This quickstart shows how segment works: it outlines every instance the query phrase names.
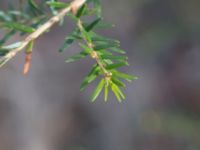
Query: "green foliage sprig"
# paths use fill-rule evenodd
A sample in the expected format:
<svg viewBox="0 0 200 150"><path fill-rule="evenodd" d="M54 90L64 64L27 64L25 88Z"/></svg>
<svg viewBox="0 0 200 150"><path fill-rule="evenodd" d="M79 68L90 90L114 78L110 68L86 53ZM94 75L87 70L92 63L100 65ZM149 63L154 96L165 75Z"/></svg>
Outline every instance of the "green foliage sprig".
<svg viewBox="0 0 200 150"><path fill-rule="evenodd" d="M39 4L32 0L25 1L21 0L20 3L20 10L11 10L7 12L0 11L0 28L4 28L7 32L4 37L0 41L0 68L11 59L19 52L25 49L26 58L24 68L24 74L28 73L30 67L31 55L35 40L44 33L50 30L51 27L58 22L62 25L63 20L66 15L70 17L77 25L73 32L65 38L65 42L58 51L62 52L69 48L73 42L78 41L82 51L66 59L66 63L74 62L89 56L96 61L92 67L90 72L84 79L80 87L81 91L83 90L91 83L99 77L101 78L90 99L93 103L104 89L104 100L107 101L109 91L113 92L119 102L126 98L122 90L126 86L122 80L132 81L138 78L118 71L118 68L128 65L127 58L125 55L125 51L120 49L120 41L100 35L96 32L96 29L101 28L108 27L108 24L104 23L101 16L101 5L99 0L75 0L70 3L59 2L55 0L46 0ZM5 46L6 42L17 33L27 36L24 40ZM49 20L49 14L44 13L45 8L44 3L51 9L49 9L53 16ZM84 20L93 20L89 22Z"/></svg>

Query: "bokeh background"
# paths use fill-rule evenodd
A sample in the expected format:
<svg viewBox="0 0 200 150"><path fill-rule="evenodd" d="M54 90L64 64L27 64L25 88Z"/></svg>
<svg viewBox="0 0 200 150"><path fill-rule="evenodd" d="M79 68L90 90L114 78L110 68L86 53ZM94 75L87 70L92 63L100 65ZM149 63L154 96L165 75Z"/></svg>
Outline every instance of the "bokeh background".
<svg viewBox="0 0 200 150"><path fill-rule="evenodd" d="M200 150L200 43L200 0L194 0L107 0L102 0L104 21L116 24L115 28L111 30L100 31L102 34L117 38L121 41L121 47L126 50L129 57L130 67L121 69L131 74L137 75L140 78L127 86L126 92L127 97L126 101L120 104L116 101L115 97L111 95L108 103L104 102L102 97L99 97L96 103L89 103L89 95L96 84L91 85L85 92L79 92L79 87L80 83L92 65L93 61L88 59L82 60L78 62L70 64L65 64L64 60L67 56L71 55L80 50L76 44L63 54L58 53L58 48L63 42L64 37L73 30L74 24L67 18L63 27L56 26L48 33L38 39L35 46L33 54L33 58L29 75L23 77L22 72L25 54L21 53L0 70L0 149L3 150L170 150ZM1 9L5 9L7 1L0 0L0 5ZM0 36L4 36L2 30Z"/></svg>

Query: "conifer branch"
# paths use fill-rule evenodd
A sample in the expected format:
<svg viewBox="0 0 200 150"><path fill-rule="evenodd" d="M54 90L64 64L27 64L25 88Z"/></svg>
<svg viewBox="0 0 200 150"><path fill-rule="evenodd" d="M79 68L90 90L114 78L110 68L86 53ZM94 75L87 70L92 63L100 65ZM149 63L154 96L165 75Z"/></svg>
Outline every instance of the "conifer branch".
<svg viewBox="0 0 200 150"><path fill-rule="evenodd" d="M66 63L74 62L84 58L89 55L93 59L95 60L95 64L93 65L91 70L88 75L84 78L81 84L80 89L82 91L91 83L96 80L100 76L102 77L96 87L91 96L91 100L93 103L104 89L104 100L107 101L109 91L113 92L119 102L125 99L125 95L122 90L126 87L123 80L129 81L130 82L137 79L137 77L119 71L118 68L128 65L128 57L124 55L125 51L120 48L120 42L117 40L103 36L98 34L95 30L101 27L107 27L107 24L103 23L101 13L101 7L100 0L75 0L70 3L67 3L55 1L45 1L50 6L51 12L55 15L51 17L51 18L44 14L41 8L32 0L28 4L30 11L27 16L23 10L19 11L16 15L20 14L23 18L18 20L17 15L14 19L10 16L4 13L3 18L4 22L0 25L0 29L5 27L12 30L6 34L2 40L0 40L0 67L7 63L11 59L20 51L24 50L26 55L25 58L25 62L23 72L26 75L29 71L30 67L31 57L33 46L34 41L47 31L54 25L59 22L62 22L63 18L67 15L78 24L75 30L64 39L64 43L58 51L62 52L69 48L75 41L79 41L79 44L82 49L80 53L71 56L66 59ZM17 32L23 33L30 33L24 40L7 46L2 46L5 42ZM95 19L91 22L92 21L84 21L85 17L90 17L95 15ZM44 18L36 18L39 17L44 16ZM49 18L49 20L45 20ZM32 20L36 19L36 21Z"/></svg>
<svg viewBox="0 0 200 150"><path fill-rule="evenodd" d="M13 49L0 59L0 62L4 62L0 64L0 68L1 67L11 59L19 52L23 50L29 43L35 40L49 29L58 22L65 17L65 15L71 11L75 11L79 9L86 1L87 0L74 0L70 5L62 10L56 15L51 18L45 23L42 25L32 33L23 40L20 44L20 46L14 49Z"/></svg>

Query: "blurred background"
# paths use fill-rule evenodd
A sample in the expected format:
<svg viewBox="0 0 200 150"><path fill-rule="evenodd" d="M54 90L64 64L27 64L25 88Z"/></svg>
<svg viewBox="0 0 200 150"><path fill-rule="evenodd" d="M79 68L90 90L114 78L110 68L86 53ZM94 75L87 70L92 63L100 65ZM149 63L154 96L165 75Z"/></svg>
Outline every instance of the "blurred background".
<svg viewBox="0 0 200 150"><path fill-rule="evenodd" d="M116 24L114 29L101 31L102 34L119 39L121 42L121 47L126 50L129 57L130 67L121 69L131 74L137 75L139 79L130 84L128 82L126 92L127 98L125 102L119 104L114 96L110 95L109 102L105 104L103 97L99 97L96 103L89 103L89 96L96 84L91 85L85 92L79 92L79 86L82 80L89 70L94 61L86 59L72 64L65 64L64 59L69 56L80 50L76 43L63 54L58 53L58 49L63 42L64 37L73 30L74 26L68 18L63 27L56 26L48 33L38 39L34 48L30 74L23 77L22 72L24 60L24 53L21 53L0 70L0 149L3 150L170 150L200 150L200 144L200 43L200 1L196 0L185 1L181 0L102 0L104 21ZM1 0L0 8L3 9L7 1ZM2 30L0 36L4 36Z"/></svg>

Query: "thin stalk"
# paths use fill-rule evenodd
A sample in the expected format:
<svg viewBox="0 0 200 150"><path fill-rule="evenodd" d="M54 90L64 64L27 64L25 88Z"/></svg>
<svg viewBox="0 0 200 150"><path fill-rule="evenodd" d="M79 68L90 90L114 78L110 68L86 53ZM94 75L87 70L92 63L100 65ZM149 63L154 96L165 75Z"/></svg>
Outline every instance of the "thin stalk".
<svg viewBox="0 0 200 150"><path fill-rule="evenodd" d="M89 48L93 50L90 55L91 55L92 58L95 59L95 60L103 72L105 78L110 78L112 75L112 73L107 70L101 60L100 57L94 49L94 44L86 39L84 37L84 40ZM85 30L83 26L83 24L81 20L82 19L78 19L77 25L80 31L83 32Z"/></svg>

